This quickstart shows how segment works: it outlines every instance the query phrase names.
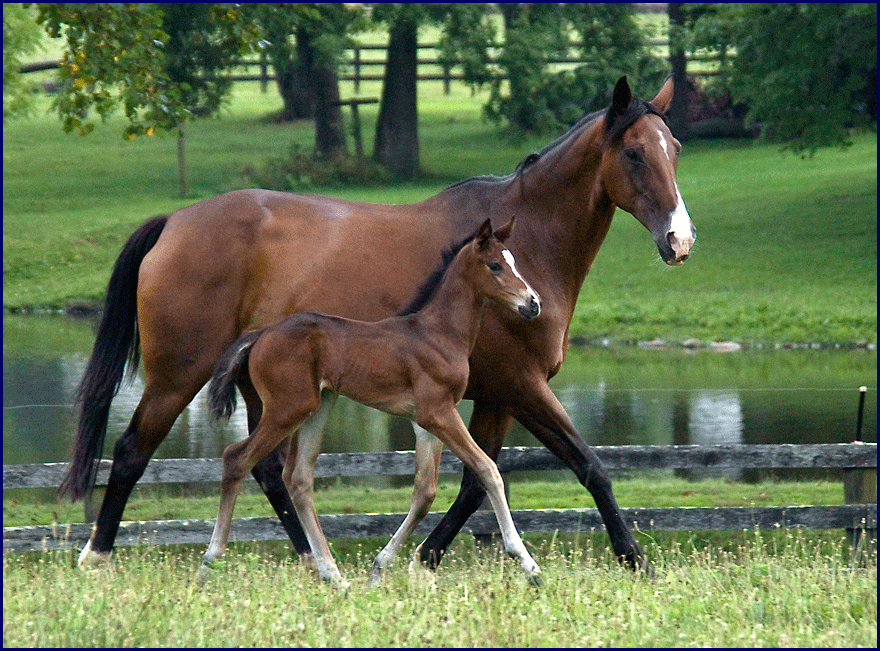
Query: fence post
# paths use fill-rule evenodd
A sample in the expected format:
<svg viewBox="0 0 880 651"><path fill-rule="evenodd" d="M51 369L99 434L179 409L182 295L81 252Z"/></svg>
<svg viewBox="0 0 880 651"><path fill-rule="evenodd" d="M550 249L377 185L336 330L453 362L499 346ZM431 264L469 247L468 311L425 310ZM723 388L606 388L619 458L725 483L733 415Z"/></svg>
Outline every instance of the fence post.
<svg viewBox="0 0 880 651"><path fill-rule="evenodd" d="M260 73L261 93L265 94L267 91L268 74L267 65L267 60L265 52L261 50L259 61Z"/></svg>
<svg viewBox="0 0 880 651"><path fill-rule="evenodd" d="M361 67L360 48L356 46L354 48L354 91L356 95L359 91L360 83L360 73Z"/></svg>
<svg viewBox="0 0 880 651"><path fill-rule="evenodd" d="M844 496L845 504L872 504L877 502L877 479L876 468L845 468L843 472L844 480ZM847 528L847 534L852 542L854 551L859 549L860 543L862 547L873 541L876 545L876 528ZM862 385L859 390L859 399L855 437L855 442L860 442L865 398L867 387Z"/></svg>

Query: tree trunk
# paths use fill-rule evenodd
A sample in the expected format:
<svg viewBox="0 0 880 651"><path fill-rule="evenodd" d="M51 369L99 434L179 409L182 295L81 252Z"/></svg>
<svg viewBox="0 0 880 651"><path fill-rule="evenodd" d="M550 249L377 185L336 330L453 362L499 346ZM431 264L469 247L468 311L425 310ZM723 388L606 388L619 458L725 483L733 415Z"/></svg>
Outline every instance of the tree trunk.
<svg viewBox="0 0 880 651"><path fill-rule="evenodd" d="M329 158L348 155L342 108L338 103L340 99L338 79L337 73L333 70L322 68L312 68L311 84L316 100L315 122L316 130L316 141L314 154L315 158Z"/></svg>
<svg viewBox="0 0 880 651"><path fill-rule="evenodd" d="M391 26L380 108L377 124L374 152L375 160L386 167L396 175L403 178L412 178L419 172L419 149L417 123L416 82L417 54L417 24L403 19Z"/></svg>
<svg viewBox="0 0 880 651"><path fill-rule="evenodd" d="M673 89L673 97L668 116L670 129L674 136L680 141L686 141L689 135L687 118L689 89L686 74L686 56L684 47L685 29L685 17L682 3L668 3L670 64L672 69Z"/></svg>
<svg viewBox="0 0 880 651"><path fill-rule="evenodd" d="M186 167L186 138L184 128L184 124L181 123L178 127L177 149L179 172L179 189L181 198L186 198L188 195L188 183Z"/></svg>

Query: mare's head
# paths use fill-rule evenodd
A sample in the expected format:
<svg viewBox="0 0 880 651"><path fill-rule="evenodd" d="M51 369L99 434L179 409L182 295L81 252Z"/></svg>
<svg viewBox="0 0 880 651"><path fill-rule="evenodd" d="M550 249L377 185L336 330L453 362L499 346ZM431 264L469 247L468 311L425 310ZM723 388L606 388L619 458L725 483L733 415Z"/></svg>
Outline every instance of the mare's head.
<svg viewBox="0 0 880 651"><path fill-rule="evenodd" d="M604 116L605 141L601 163L601 174L605 189L614 204L635 216L651 232L663 261L670 265L680 265L687 259L696 237L696 233L677 185L676 172L681 145L671 134L664 117L671 103L673 86L670 77L655 98L648 102L633 97L625 76L616 84L611 105Z"/></svg>
<svg viewBox="0 0 880 651"><path fill-rule="evenodd" d="M540 313L541 307L540 297L518 272L512 253L502 245L513 229L514 217L509 222L493 233L490 220L486 220L477 232L472 241L461 253L469 256L468 270L477 292L510 308L527 320L535 319Z"/></svg>

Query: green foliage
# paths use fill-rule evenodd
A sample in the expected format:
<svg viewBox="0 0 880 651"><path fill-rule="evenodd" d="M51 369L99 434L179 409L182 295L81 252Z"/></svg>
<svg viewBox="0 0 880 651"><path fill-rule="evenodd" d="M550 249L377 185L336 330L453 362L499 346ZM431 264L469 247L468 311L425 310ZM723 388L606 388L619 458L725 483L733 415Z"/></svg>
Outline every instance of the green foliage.
<svg viewBox="0 0 880 651"><path fill-rule="evenodd" d="M747 120L761 123L763 137L797 153L813 153L820 147L852 144L851 127L876 127L876 4L787 3L783 4L761 4L697 5L694 22L695 45L735 48L736 56L727 60L726 79L735 101L747 103L749 110Z"/></svg>
<svg viewBox="0 0 880 651"><path fill-rule="evenodd" d="M489 64L485 51L491 40L491 32L485 24L472 32L464 26L449 35L448 51L460 42L466 55L465 74L468 82L478 87L488 83L490 95L483 114L497 124L506 125L515 136L524 133L549 133L567 127L585 113L603 108L609 104L615 81L626 74L633 88L658 88L668 73L668 64L650 55L644 35L635 21L632 6L624 3L559 5L550 3L539 3L527 6L509 5L502 7L508 23L500 53L494 64ZM553 71L551 60L568 56L573 51L587 59L587 63L572 68Z"/></svg>
<svg viewBox="0 0 880 651"><path fill-rule="evenodd" d="M28 8L20 4L4 3L3 12L3 119L26 116L33 112L33 103L31 89L19 71L24 58L36 52L40 36L40 30Z"/></svg>
<svg viewBox="0 0 880 651"><path fill-rule="evenodd" d="M81 136L90 133L95 125L86 119L92 109L104 120L120 105L129 122L122 134L127 140L142 134L152 135L158 131L178 129L192 114L192 110L199 102L215 109L230 85L220 77L221 71L243 52L256 35L252 28L245 24L236 6L229 4L192 5L83 3L79 4L43 3L38 5L38 19L51 37L67 39L60 70L61 89L54 104L66 132L77 131Z"/></svg>

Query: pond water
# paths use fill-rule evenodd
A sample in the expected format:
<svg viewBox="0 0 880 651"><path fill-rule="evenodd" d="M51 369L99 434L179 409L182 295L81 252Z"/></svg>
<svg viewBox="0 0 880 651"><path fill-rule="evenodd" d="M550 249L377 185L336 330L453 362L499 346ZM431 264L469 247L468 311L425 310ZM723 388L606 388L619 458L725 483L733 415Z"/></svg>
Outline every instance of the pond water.
<svg viewBox="0 0 880 651"><path fill-rule="evenodd" d="M550 383L584 438L590 445L765 443L828 443L853 441L855 435L859 386L868 386L861 439L876 442L876 350L771 349L729 352L592 347L572 347L562 370ZM94 340L94 322L55 314L3 316L3 463L14 464L65 461L76 427L71 398L85 367ZM406 422L340 398L325 434L323 452L405 450L413 448L413 434ZM246 435L244 409L238 410L228 424L217 425L209 420L204 389L181 415L155 455L161 458L190 457L219 457L226 446ZM113 401L104 454L111 457L113 444L126 427L143 389L142 374ZM516 423L504 445L538 446L538 442ZM467 422L472 405L465 401L459 406Z"/></svg>

